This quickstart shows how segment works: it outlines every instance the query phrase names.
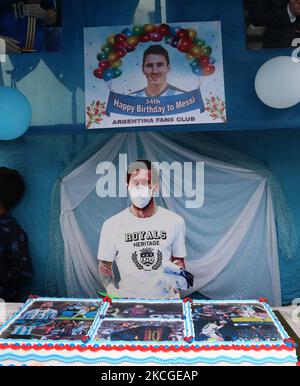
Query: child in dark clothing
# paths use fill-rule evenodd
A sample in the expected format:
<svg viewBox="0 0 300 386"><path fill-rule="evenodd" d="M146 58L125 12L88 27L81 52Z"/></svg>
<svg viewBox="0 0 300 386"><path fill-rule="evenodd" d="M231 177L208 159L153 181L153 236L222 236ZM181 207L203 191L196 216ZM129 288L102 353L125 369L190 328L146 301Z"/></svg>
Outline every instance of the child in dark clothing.
<svg viewBox="0 0 300 386"><path fill-rule="evenodd" d="M0 167L0 297L8 302L15 302L20 300L20 291L23 284L32 277L32 267L30 255L28 249L28 242L26 233L23 230L11 216L10 211L19 201L23 196L25 189L25 184L20 174L15 170L9 169L4 167Z"/></svg>

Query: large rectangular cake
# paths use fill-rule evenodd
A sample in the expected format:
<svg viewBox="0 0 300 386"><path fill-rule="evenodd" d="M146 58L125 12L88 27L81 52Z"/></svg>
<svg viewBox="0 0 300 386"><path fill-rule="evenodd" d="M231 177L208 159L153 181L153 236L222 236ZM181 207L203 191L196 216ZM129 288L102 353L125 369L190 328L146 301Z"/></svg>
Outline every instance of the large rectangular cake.
<svg viewBox="0 0 300 386"><path fill-rule="evenodd" d="M183 300L149 300L137 299L131 300L91 299L43 298L32 298L0 328L0 365L7 365L172 365L296 365L297 360L295 344L289 337L267 303L263 299L259 301L198 301L187 298Z"/></svg>

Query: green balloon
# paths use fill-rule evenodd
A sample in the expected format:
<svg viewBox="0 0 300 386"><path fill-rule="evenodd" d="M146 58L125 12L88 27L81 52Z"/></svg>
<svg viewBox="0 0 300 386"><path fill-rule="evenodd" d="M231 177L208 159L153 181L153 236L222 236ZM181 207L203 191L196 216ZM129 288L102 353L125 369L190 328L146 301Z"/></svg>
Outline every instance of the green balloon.
<svg viewBox="0 0 300 386"><path fill-rule="evenodd" d="M199 61L197 59L193 58L193 60L189 61L189 65L193 68L199 66Z"/></svg>
<svg viewBox="0 0 300 386"><path fill-rule="evenodd" d="M140 34L144 33L144 27L140 25L135 25L133 28L133 35L140 35Z"/></svg>
<svg viewBox="0 0 300 386"><path fill-rule="evenodd" d="M212 52L212 48L208 46L207 46L203 48L203 51L206 56L210 56Z"/></svg>
<svg viewBox="0 0 300 386"><path fill-rule="evenodd" d="M121 76L122 74L122 70L121 72L120 68L114 68L113 70L114 74L114 78L117 78Z"/></svg>
<svg viewBox="0 0 300 386"><path fill-rule="evenodd" d="M194 41L195 44L201 47L205 46L206 42L202 39L196 38Z"/></svg>
<svg viewBox="0 0 300 386"><path fill-rule="evenodd" d="M113 51L113 46L109 44L106 44L102 46L101 49L102 52L108 55L109 53Z"/></svg>
<svg viewBox="0 0 300 386"><path fill-rule="evenodd" d="M99 61L107 59L107 54L103 52L102 53L98 53L97 58L98 62Z"/></svg>

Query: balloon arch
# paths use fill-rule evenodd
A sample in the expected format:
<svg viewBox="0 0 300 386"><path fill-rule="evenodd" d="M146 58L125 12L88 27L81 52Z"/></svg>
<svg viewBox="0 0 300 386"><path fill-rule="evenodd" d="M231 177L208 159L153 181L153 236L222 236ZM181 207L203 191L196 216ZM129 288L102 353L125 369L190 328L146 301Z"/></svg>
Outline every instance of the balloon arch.
<svg viewBox="0 0 300 386"><path fill-rule="evenodd" d="M167 44L185 54L188 61L194 74L198 76L207 76L211 75L215 72L214 59L211 55L212 53L212 48L206 45L205 41L197 36L197 31L193 29L184 29L180 27L172 27L167 24L153 25L155 24L147 24L143 25L137 25L132 28L126 28L120 33L107 37L107 43L101 47L101 52L96 56L99 63L98 67L94 71L94 76L100 79L107 81L120 77L122 73L121 67L123 58L129 53L134 51L139 43L159 42L163 41Z"/></svg>

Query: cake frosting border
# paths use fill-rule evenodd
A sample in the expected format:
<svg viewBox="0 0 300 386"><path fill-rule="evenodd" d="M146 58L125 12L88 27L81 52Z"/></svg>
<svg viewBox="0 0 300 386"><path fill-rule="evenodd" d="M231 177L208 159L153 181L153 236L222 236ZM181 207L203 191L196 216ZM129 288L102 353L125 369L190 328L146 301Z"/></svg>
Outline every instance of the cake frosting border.
<svg viewBox="0 0 300 386"><path fill-rule="evenodd" d="M151 362L158 364L197 364L201 363L214 364L221 362L232 364L248 363L253 364L266 364L270 362L274 364L297 363L294 345L289 342L289 336L268 304L257 300L193 300L192 304L261 304L271 317L282 338L278 341L266 341L254 343L250 341L218 342L194 342L188 343L184 341L172 342L168 341L162 342L150 342L138 341L134 342L116 341L110 343L104 340L94 340L96 334L104 319L105 314L110 302L99 299L36 297L27 301L18 311L1 326L0 335L11 324L29 307L36 301L75 301L98 302L100 306L88 334L90 338L89 342L64 340L47 340L43 341L37 340L29 340L0 339L0 350L4 350L0 355L1 361L14 361L22 363L34 360L40 362L45 362L49 360L67 363L81 362L88 364L106 363L119 364L126 362L134 364L144 364ZM164 300L163 303L179 303L182 305L184 318L168 319L168 321L183 321L186 335L194 337L191 302L180 299L174 300ZM150 353L163 355L167 353L181 354L188 353L206 354L206 356L199 355L195 358L174 357L169 360L160 357L150 356ZM162 303L160 299L115 299L113 303ZM113 352L126 355L115 358L104 357L86 358L83 353L97 353L102 352ZM236 359L225 355L226 352L244 352L245 354ZM138 352L148 354L144 359L131 357L127 355ZM260 359L246 354L261 353L269 353L271 354ZM209 352L223 354L213 358L206 357ZM278 358L270 353L276 354L286 352L286 357ZM37 351L49 352L49 355L38 356ZM66 357L65 352L70 354L76 351L77 355ZM167 319L157 319L157 321L166 321ZM140 318L131 320L146 320ZM27 354L22 352L34 351ZM6 350L14 350L8 353Z"/></svg>

